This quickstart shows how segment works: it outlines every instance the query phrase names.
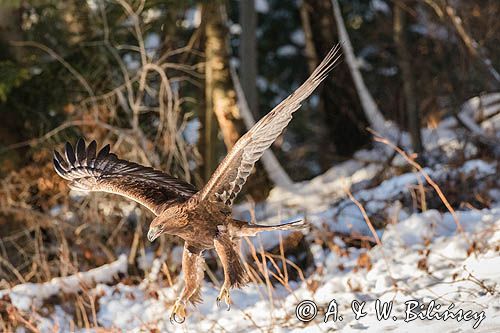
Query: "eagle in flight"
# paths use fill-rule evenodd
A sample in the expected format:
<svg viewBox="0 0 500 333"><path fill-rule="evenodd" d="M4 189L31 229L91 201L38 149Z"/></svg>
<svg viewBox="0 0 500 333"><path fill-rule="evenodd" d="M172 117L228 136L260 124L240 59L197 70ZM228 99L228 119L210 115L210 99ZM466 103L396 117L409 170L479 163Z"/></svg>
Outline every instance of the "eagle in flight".
<svg viewBox="0 0 500 333"><path fill-rule="evenodd" d="M204 273L204 261L202 254L205 249L215 249L221 261L224 272L224 282L217 298L217 305L223 299L229 307L231 302L229 292L230 288L243 286L247 281L247 274L238 254L237 240L245 236L254 236L259 232L273 230L291 230L303 228L307 225L301 221L275 226L256 225L233 219L231 213L233 201L241 190L257 161L278 137L291 120L293 114L327 76L339 58L339 45L336 45L328 54L306 81L295 91L252 127L246 134L242 136L220 164L205 186L199 191L192 185L155 169L132 162L120 159L110 151L110 146L106 145L98 153L95 140L87 146L81 137L74 148L67 142L65 146L65 157L55 150L53 161L56 173L70 182L69 187L86 192L98 191L119 194L142 204L157 216L151 222L147 237L152 242L162 234L177 235L185 241L182 260L185 284L173 307L170 317L170 321L183 322L186 316L186 305L188 301L194 304L201 302L200 288Z"/></svg>

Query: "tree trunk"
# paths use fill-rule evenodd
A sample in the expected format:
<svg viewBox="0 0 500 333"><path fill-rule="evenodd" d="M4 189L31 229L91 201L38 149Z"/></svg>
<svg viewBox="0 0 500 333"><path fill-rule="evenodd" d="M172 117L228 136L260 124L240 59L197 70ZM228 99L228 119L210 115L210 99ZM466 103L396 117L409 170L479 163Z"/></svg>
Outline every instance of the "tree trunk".
<svg viewBox="0 0 500 333"><path fill-rule="evenodd" d="M226 147L229 152L244 131L244 124L239 112L237 97L232 81L229 60L229 44L227 38L229 34L226 24L227 20L226 9L222 1L215 0L203 2L202 19L204 23L206 64L205 65L205 98L206 108L205 116L208 121L211 114L215 114ZM264 199L267 195L270 187L269 180L258 166L256 172L250 176L245 190L256 200ZM206 125L205 134L206 139L205 150L211 152L204 158L210 158L206 163L204 170L205 179L208 180L217 165L214 149L216 142L214 137L210 142L208 138L215 125L209 121Z"/></svg>
<svg viewBox="0 0 500 333"><path fill-rule="evenodd" d="M410 55L408 51L405 34L405 25L406 17L399 1L395 1L394 6L394 20L393 25L395 42L397 49L399 66L401 71L406 113L408 122L408 128L411 137L413 149L417 154L421 154L423 150L420 125L420 113L416 96L416 85L410 62Z"/></svg>
<svg viewBox="0 0 500 333"><path fill-rule="evenodd" d="M71 46L79 44L84 38L85 26L85 21L89 16L87 12L88 6L82 4L76 1L65 1L61 2L61 6L60 10L62 14L62 18L66 26L66 31L69 33L67 41Z"/></svg>
<svg viewBox="0 0 500 333"><path fill-rule="evenodd" d="M309 5L303 0L300 8L300 12L301 20L305 38L305 52L307 59L309 72L312 73L318 64L318 57L314 43L312 27L310 18L310 14L308 9Z"/></svg>
<svg viewBox="0 0 500 333"><path fill-rule="evenodd" d="M319 159L319 163L322 169L326 169L330 167L332 163L331 157L336 151L336 146L330 136L329 127L333 125L327 112L326 107L326 101L327 97L324 90L325 86L321 85L317 88L317 92L320 97L317 107L319 118L321 118L317 133L318 141L323 143L324 154L320 154ZM314 10L307 1L302 1L300 8L301 21L305 39L305 53L307 60L309 74L311 74L319 63L317 48L317 44L321 44L320 40L315 42L315 35L311 21L311 17ZM316 34L317 39L322 40L321 36ZM317 15L321 15L322 11L316 11ZM323 27L318 27L317 31L323 30Z"/></svg>
<svg viewBox="0 0 500 333"><path fill-rule="evenodd" d="M240 22L242 29L240 37L240 46L239 50L240 64L240 69L241 85L247 101L248 106L254 115L258 115L258 98L256 82L257 72L257 59L256 36L256 30L257 16L256 16L254 0L246 0L244 1L240 1Z"/></svg>
<svg viewBox="0 0 500 333"><path fill-rule="evenodd" d="M217 162L214 154L216 126L212 114L214 114L218 122L226 146L229 152L239 138L243 127L237 104L236 94L232 86L229 65L229 60L228 43L226 38L228 35L228 30L225 24L225 8L222 2L216 1L208 1L203 3L202 12L202 17L204 22L205 42L205 53L206 57L205 68L205 145L204 158L205 162L204 175L206 181L215 169Z"/></svg>
<svg viewBox="0 0 500 333"><path fill-rule="evenodd" d="M205 47L206 62L205 67L205 92L207 112L214 112L220 127L226 147L230 150L239 138L243 127L237 104L236 93L232 86L229 63L228 41L227 43L228 30L223 19L225 7L217 1L214 1L203 5L204 16L206 20L205 31L206 38Z"/></svg>

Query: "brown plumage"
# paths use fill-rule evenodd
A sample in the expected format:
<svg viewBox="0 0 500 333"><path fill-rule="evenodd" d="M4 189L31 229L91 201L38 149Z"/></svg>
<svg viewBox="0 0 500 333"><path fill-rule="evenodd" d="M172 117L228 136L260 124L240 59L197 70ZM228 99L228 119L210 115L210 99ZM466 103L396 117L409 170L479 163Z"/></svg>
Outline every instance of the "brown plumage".
<svg viewBox="0 0 500 333"><path fill-rule="evenodd" d="M240 260L236 241L242 236L253 236L262 231L299 229L306 226L301 221L277 226L252 225L242 221L235 220L230 216L233 201L241 190L257 161L282 132L292 118L292 114L301 107L301 102L307 98L327 76L340 56L338 44L329 53L307 80L294 92L252 127L235 145L218 167L206 185L199 192L194 186L155 169L120 159L109 151L109 144L97 153L95 140L86 146L82 138L78 140L75 149L67 142L65 148L65 158L56 151L54 153L54 166L57 173L70 182L70 187L84 191L100 191L118 194L136 201L151 210L157 217L152 221L148 234L148 240L153 241L160 235L166 233L178 236L185 240L182 263L185 285L172 310L171 319L178 321L178 317L185 318L185 308L187 301L200 302L200 287L203 276L203 259L202 252L207 249L215 249L222 263L224 271L224 282L217 300L223 300L230 305L229 291L230 287L239 287L247 283L247 275L244 267Z"/></svg>

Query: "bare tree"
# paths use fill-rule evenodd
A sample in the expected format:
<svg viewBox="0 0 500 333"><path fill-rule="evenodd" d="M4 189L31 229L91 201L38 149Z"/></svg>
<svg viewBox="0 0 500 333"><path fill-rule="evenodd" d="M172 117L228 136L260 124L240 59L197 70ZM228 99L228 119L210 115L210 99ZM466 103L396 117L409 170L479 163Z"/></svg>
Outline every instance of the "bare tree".
<svg viewBox="0 0 500 333"><path fill-rule="evenodd" d="M229 43L227 38L228 34L226 8L223 2L216 1L204 2L201 10L205 36L205 53L206 57L205 70L205 140L204 144L205 156L204 178L208 179L216 166L215 151L216 139L214 135L216 126L210 118L214 114L222 134L227 151L231 149L244 131L245 126L238 105L239 99L231 76ZM291 180L285 175L280 174L280 170L284 173L276 159L266 170L276 185L286 186L291 184ZM252 175L255 184L264 181L266 188L269 184L265 172L256 170L256 174ZM258 199L262 194L262 185L260 188L249 186L246 190ZM270 161L268 153L263 160ZM253 117L247 105L245 110L250 112L249 116ZM239 95L244 96L243 91Z"/></svg>
<svg viewBox="0 0 500 333"><path fill-rule="evenodd" d="M14 41L19 41L23 39L21 27L21 19L22 9L12 6L0 5L0 40L4 43L8 43ZM8 51L12 57L21 62L26 53L24 49L20 48L10 48L5 51Z"/></svg>

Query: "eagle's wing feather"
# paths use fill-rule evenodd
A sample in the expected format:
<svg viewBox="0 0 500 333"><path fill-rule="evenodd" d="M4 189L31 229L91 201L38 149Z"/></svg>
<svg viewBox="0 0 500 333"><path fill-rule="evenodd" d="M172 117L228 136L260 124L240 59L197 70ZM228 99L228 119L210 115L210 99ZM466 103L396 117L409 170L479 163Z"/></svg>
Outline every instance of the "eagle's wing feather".
<svg viewBox="0 0 500 333"><path fill-rule="evenodd" d="M110 153L109 144L104 147L97 153L95 140L86 147L84 140L79 139L74 150L70 143L65 144L65 158L55 150L53 162L56 172L63 178L71 182L69 187L84 191L98 191L118 194L131 199L143 205L158 215L168 206L174 202L185 201L197 192L196 188L192 185L155 169L117 158L116 154Z"/></svg>
<svg viewBox="0 0 500 333"><path fill-rule="evenodd" d="M237 195L241 190L256 163L267 148L269 148L292 119L292 114L300 108L302 101L311 95L311 94L326 77L338 59L340 47L337 44L328 54L307 80L295 91L258 122L243 136L239 139L233 148L218 167L206 185L200 192L200 199L223 204L230 207Z"/></svg>

